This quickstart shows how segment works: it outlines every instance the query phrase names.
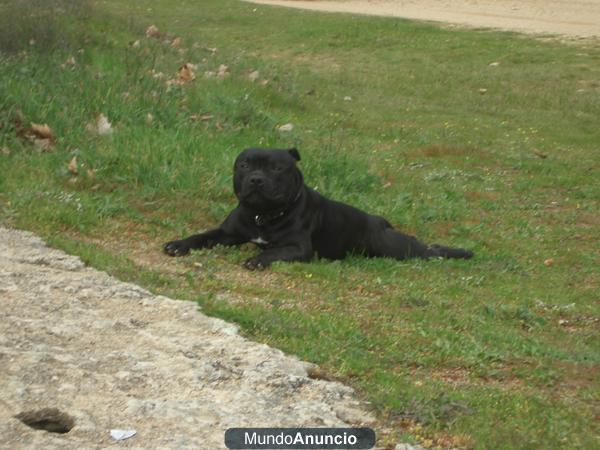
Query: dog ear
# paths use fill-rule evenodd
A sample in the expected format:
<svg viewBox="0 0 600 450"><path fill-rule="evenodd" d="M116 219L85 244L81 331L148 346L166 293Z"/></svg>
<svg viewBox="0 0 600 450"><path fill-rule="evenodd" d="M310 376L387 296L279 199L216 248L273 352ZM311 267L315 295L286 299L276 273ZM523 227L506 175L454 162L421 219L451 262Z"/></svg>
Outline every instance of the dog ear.
<svg viewBox="0 0 600 450"><path fill-rule="evenodd" d="M288 152L296 161L300 161L301 160L300 155L297 149L295 148L291 148L287 150Z"/></svg>

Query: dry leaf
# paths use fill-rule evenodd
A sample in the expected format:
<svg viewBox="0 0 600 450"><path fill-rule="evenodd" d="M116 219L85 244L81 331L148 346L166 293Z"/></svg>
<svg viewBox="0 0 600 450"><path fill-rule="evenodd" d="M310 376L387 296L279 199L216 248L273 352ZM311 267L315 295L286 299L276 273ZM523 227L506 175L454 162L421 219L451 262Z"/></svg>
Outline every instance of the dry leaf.
<svg viewBox="0 0 600 450"><path fill-rule="evenodd" d="M130 44L131 49L132 48L139 48L140 46L140 42L141 41L137 40Z"/></svg>
<svg viewBox="0 0 600 450"><path fill-rule="evenodd" d="M537 156L543 159L546 159L548 155L537 149L534 149L533 153Z"/></svg>
<svg viewBox="0 0 600 450"><path fill-rule="evenodd" d="M153 115L151 113L147 113L146 118L145 120L148 125L152 124L154 119Z"/></svg>
<svg viewBox="0 0 600 450"><path fill-rule="evenodd" d="M75 57L71 56L62 64L59 66L63 69L66 69L67 67L71 68L75 67L76 63Z"/></svg>
<svg viewBox="0 0 600 450"><path fill-rule="evenodd" d="M221 64L217 72L217 76L220 78L223 78L229 75L229 68L227 65Z"/></svg>
<svg viewBox="0 0 600 450"><path fill-rule="evenodd" d="M248 77L250 80L250 81L254 82L258 79L260 75L259 71L255 70L256 71L252 71L248 76Z"/></svg>
<svg viewBox="0 0 600 450"><path fill-rule="evenodd" d="M178 71L177 78L168 80L166 81L167 86L176 85L182 85L188 82L195 80L196 77L195 72L195 68L196 70L195 64L187 63L180 67Z"/></svg>
<svg viewBox="0 0 600 450"><path fill-rule="evenodd" d="M46 124L39 124L31 123L31 126L29 130L32 135L36 138L43 139L47 139L54 140L54 135L52 129Z"/></svg>
<svg viewBox="0 0 600 450"><path fill-rule="evenodd" d="M179 80L181 83L185 83L194 80L196 76L195 75L195 67L192 63L187 63L180 67L178 74Z"/></svg>
<svg viewBox="0 0 600 450"><path fill-rule="evenodd" d="M10 154L10 149L7 147L5 146L0 150L0 154L7 156L11 155Z"/></svg>
<svg viewBox="0 0 600 450"><path fill-rule="evenodd" d="M149 38L160 38L161 34L158 29L155 25L152 25L148 27L146 31L146 36Z"/></svg>
<svg viewBox="0 0 600 450"><path fill-rule="evenodd" d="M191 120L208 121L214 118L214 116L210 114L204 114L200 115L196 114L194 114L190 116L190 118Z"/></svg>
<svg viewBox="0 0 600 450"><path fill-rule="evenodd" d="M17 134L21 137L26 139L34 145L37 150L45 152L54 150L53 144L55 139L53 131L47 124L39 124L31 123L30 128L24 129L20 126L16 126L17 130Z"/></svg>
<svg viewBox="0 0 600 450"><path fill-rule="evenodd" d="M554 264L554 260L553 258L549 258L544 261L544 265L548 266L548 267L553 265Z"/></svg>
<svg viewBox="0 0 600 450"><path fill-rule="evenodd" d="M96 124L88 123L85 128L87 132L91 134L104 135L109 135L113 133L112 125L104 114L101 113L96 117Z"/></svg>
<svg viewBox="0 0 600 450"><path fill-rule="evenodd" d="M74 156L68 165L68 170L71 174L76 175L78 174L78 169L77 156Z"/></svg>
<svg viewBox="0 0 600 450"><path fill-rule="evenodd" d="M172 48L176 48L177 47L181 44L182 40L180 37L176 37L170 44Z"/></svg>
<svg viewBox="0 0 600 450"><path fill-rule="evenodd" d="M40 151L45 152L49 152L53 150L54 150L53 144L51 139L40 139L34 138L32 141L35 148Z"/></svg>
<svg viewBox="0 0 600 450"><path fill-rule="evenodd" d="M97 130L98 135L109 135L113 133L112 125L111 124L105 115L101 113L101 114L98 115L96 124Z"/></svg>
<svg viewBox="0 0 600 450"><path fill-rule="evenodd" d="M480 88L479 91L480 94L483 95L487 93L487 89L485 88Z"/></svg>

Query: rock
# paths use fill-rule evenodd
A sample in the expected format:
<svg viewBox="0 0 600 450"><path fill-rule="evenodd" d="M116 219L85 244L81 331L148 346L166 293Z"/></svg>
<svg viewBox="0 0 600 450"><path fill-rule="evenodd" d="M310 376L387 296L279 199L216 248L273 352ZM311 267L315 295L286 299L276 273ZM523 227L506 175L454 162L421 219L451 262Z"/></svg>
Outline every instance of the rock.
<svg viewBox="0 0 600 450"><path fill-rule="evenodd" d="M0 435L5 448L102 448L115 445L110 430L135 430L135 434L121 444L138 448L223 448L226 428L248 426L308 427L371 424L375 418L354 398L352 389L339 383L311 378L306 374L311 365L267 346L249 341L238 334L236 326L202 314L195 303L169 299L85 266L78 258L47 247L33 234L0 227L0 380Z"/></svg>
<svg viewBox="0 0 600 450"><path fill-rule="evenodd" d="M404 444L397 444L395 448L395 450L425 450L424 448L418 445Z"/></svg>
<svg viewBox="0 0 600 450"><path fill-rule="evenodd" d="M294 125L291 123L287 123L283 125L282 125L277 128L279 132L290 132L294 129Z"/></svg>

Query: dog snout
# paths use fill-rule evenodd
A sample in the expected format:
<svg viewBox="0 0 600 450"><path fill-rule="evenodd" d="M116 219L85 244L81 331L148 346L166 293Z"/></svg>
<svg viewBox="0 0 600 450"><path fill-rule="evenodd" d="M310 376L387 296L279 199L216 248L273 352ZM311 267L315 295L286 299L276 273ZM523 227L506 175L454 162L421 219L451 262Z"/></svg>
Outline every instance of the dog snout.
<svg viewBox="0 0 600 450"><path fill-rule="evenodd" d="M265 183L265 179L263 175L259 174L252 174L249 179L249 183L254 186L257 187L263 187Z"/></svg>

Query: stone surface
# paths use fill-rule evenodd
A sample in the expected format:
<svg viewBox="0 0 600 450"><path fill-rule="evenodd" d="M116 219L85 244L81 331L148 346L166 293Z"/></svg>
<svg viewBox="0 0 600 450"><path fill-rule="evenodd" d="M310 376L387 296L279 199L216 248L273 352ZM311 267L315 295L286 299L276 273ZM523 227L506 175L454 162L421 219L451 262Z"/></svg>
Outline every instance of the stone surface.
<svg viewBox="0 0 600 450"><path fill-rule="evenodd" d="M230 427L263 426L293 427L340 426L372 424L373 418L353 396L352 389L339 383L308 378L309 365L268 346L252 342L238 335L234 325L203 315L194 303L159 297L135 285L121 282L106 274L85 266L79 259L48 247L32 233L0 228L0 448L102 448L115 445L130 448L185 448L214 449L223 448L224 431ZM118 442L111 437L111 430L136 430L135 436ZM21 419L55 430L50 432L25 425Z"/></svg>
<svg viewBox="0 0 600 450"><path fill-rule="evenodd" d="M418 445L404 444L397 444L395 448L395 450L424 450L424 448Z"/></svg>

